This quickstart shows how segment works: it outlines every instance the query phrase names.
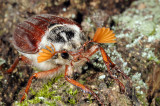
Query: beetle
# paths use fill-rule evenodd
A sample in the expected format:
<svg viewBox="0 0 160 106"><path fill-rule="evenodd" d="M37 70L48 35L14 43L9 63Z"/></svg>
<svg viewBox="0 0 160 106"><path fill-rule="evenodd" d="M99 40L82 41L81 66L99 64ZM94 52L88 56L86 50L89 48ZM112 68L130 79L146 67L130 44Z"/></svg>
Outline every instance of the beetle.
<svg viewBox="0 0 160 106"><path fill-rule="evenodd" d="M32 79L37 78L37 79L49 77L54 77L60 73L64 73L65 80L82 89L84 92L92 94L99 102L101 104L103 104L99 97L91 90L85 86L74 80L69 77L78 67L83 65L87 61L89 61L89 57L96 53L99 49L102 55L103 60L111 77L118 83L123 90L125 89L124 85L116 78L112 74L111 69L114 69L121 73L124 76L129 79L127 75L126 75L112 62L110 58L106 53L104 49L98 44L103 43L115 43L116 39L115 35L110 28L101 27L103 28L98 28L94 35L93 40L84 34L80 25L74 21L69 19L49 14L43 14L39 15L36 15L29 18L23 22L18 24L16 28L12 37L14 46L21 55L16 59L13 64L6 72L11 74L15 68L19 62L19 61L23 61L36 67L43 71L35 73L30 77L26 87L25 92L21 99L22 102L26 98L26 94L28 94Z"/></svg>

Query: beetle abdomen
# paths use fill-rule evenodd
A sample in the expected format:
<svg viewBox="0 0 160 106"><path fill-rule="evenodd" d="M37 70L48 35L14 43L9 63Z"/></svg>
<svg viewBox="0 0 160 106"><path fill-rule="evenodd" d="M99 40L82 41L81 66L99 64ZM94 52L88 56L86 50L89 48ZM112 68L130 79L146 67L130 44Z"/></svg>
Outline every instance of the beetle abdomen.
<svg viewBox="0 0 160 106"><path fill-rule="evenodd" d="M58 17L54 15L46 14L42 14L44 15L38 15L34 16L19 24L18 24L16 29L15 30L13 37L13 41L16 48L20 51L26 53L35 53L39 51L38 46L41 40L41 39L45 34L45 33L51 25L58 24L73 24L78 25L77 23L69 19Z"/></svg>

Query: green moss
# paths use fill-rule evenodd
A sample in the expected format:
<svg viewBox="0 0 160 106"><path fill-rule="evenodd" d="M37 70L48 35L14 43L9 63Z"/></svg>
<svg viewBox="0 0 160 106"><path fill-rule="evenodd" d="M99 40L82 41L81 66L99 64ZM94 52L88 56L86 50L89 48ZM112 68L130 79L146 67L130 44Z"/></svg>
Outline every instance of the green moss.
<svg viewBox="0 0 160 106"><path fill-rule="evenodd" d="M156 33L156 28L154 27L153 31L148 35L150 36L154 36L157 32Z"/></svg>
<svg viewBox="0 0 160 106"><path fill-rule="evenodd" d="M146 95L145 94L141 95L143 94L137 94L138 101L139 99L140 101L142 106L148 106L148 102L146 102Z"/></svg>
<svg viewBox="0 0 160 106"><path fill-rule="evenodd" d="M66 91L68 92L67 93L70 95L75 96L78 92L76 88L76 90L70 89Z"/></svg>
<svg viewBox="0 0 160 106"><path fill-rule="evenodd" d="M160 60L158 60L158 57L154 56L152 56L148 58L150 61L155 61L158 65L160 62Z"/></svg>
<svg viewBox="0 0 160 106"><path fill-rule="evenodd" d="M56 101L57 101L61 100L61 96L56 95L58 88L53 90L52 89L52 85L56 82L62 77L64 76L61 75L59 76L54 79L53 79L46 84L43 85L43 86L38 92L34 91L34 88L30 88L30 91L29 91L34 97L33 99L27 100L27 99L22 102L22 103L18 102L14 103L18 106L27 106L31 104L37 104L41 102L45 104L46 105L56 105Z"/></svg>
<svg viewBox="0 0 160 106"><path fill-rule="evenodd" d="M85 81L81 79L79 81L77 81L83 85L86 81Z"/></svg>
<svg viewBox="0 0 160 106"><path fill-rule="evenodd" d="M90 94L88 94L88 98L90 103L92 103L92 98L91 100L92 95Z"/></svg>
<svg viewBox="0 0 160 106"><path fill-rule="evenodd" d="M156 105L159 106L160 104L160 97L156 97L155 102L156 100Z"/></svg>
<svg viewBox="0 0 160 106"><path fill-rule="evenodd" d="M73 98L69 98L68 102L72 105L76 104L77 101L76 101L75 97L78 92L77 88L76 90L74 90L71 88L65 92L67 92L67 94L71 95L69 96Z"/></svg>
<svg viewBox="0 0 160 106"><path fill-rule="evenodd" d="M76 104L76 100L73 98L67 101L72 105Z"/></svg>

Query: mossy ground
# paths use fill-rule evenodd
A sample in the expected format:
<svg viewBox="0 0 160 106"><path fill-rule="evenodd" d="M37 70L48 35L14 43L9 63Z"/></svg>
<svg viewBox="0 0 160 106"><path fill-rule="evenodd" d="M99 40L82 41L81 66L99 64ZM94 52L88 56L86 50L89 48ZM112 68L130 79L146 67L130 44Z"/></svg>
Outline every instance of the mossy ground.
<svg viewBox="0 0 160 106"><path fill-rule="evenodd" d="M25 19L36 14L49 13L73 19L82 25L82 27L86 34L92 38L97 27L108 26L112 28L116 34L117 40L117 44L100 45L105 49L107 53L120 69L130 77L132 81L132 86L129 85L127 79L123 79L120 74L113 70L114 75L118 77L124 84L126 88L126 93L120 93L119 87L107 72L100 53L99 51L92 57L90 63L86 64L82 73L75 73L74 79L91 88L100 98L107 105L141 105L160 105L159 99L160 95L159 93L160 83L159 75L160 77L160 29L160 1L156 0L120 0L122 1L113 0L105 2L103 0L99 1L86 1L88 2L77 0L75 1L63 0L51 2L51 0L34 0L31 2L23 0L22 1L10 0L5 0L0 5L0 22L2 23L0 27L0 65L3 64L0 68L1 72L0 73L0 105L65 105L98 105L98 102L91 95L83 93L80 89L66 82L62 74L53 79L34 80L26 100L22 104L18 103L24 92L25 86L29 78L37 69L33 68L22 63L16 68L12 74L8 75L3 74L2 72L8 69L18 55L11 42L10 38L17 23L21 22Z"/></svg>

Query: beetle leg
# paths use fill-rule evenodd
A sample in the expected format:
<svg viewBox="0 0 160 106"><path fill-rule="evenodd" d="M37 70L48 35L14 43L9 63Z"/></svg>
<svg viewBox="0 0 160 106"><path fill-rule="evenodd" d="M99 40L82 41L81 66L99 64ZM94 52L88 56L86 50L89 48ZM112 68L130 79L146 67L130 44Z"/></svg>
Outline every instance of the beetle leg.
<svg viewBox="0 0 160 106"><path fill-rule="evenodd" d="M110 66L113 70L114 69L120 73L127 79L130 81L131 79L123 72L112 62L109 56L105 53L108 60L110 64ZM100 49L102 49L101 46Z"/></svg>
<svg viewBox="0 0 160 106"><path fill-rule="evenodd" d="M24 56L19 56L21 57L17 57L12 65L5 73L12 73L17 65L18 65L19 61L24 61L26 63L30 63L29 59L28 58Z"/></svg>
<svg viewBox="0 0 160 106"><path fill-rule="evenodd" d="M107 67L107 70L110 75L116 82L116 84L117 82L119 86L120 84L120 88L121 86L123 93L125 90L125 86L119 81L120 80L113 76L113 75L110 69L110 67L113 68L115 67L115 65L111 60L108 55L107 55L102 47L100 47L100 49L103 59L104 62Z"/></svg>
<svg viewBox="0 0 160 106"><path fill-rule="evenodd" d="M68 67L70 66L66 65L65 72L65 76L64 76L67 81L72 84L82 89L85 93L89 93L93 95L98 101L102 106L103 104L97 95L91 90L85 86L74 80L70 78L69 77L67 73L69 70L70 69L72 69Z"/></svg>
<svg viewBox="0 0 160 106"><path fill-rule="evenodd" d="M130 80L130 78L123 72L111 61L110 57L106 54L108 60L110 64L110 66L113 70L114 69L123 75L126 79Z"/></svg>
<svg viewBox="0 0 160 106"><path fill-rule="evenodd" d="M132 80L123 72L116 66L112 68L114 69L120 73L127 79L130 81Z"/></svg>
<svg viewBox="0 0 160 106"><path fill-rule="evenodd" d="M26 99L26 94L28 94L29 89L31 85L33 78L38 78L36 79L45 78L49 76L54 74L53 73L57 72L60 67L61 69L61 66L60 66L58 67L57 67L53 69L47 71L37 72L39 73L34 73L29 79L25 90L25 94L22 96L21 101L21 102L24 101L25 97Z"/></svg>
<svg viewBox="0 0 160 106"><path fill-rule="evenodd" d="M123 83L120 82L118 78L114 77L110 69L109 62L104 61L106 66L107 66L107 70L110 75L116 82L121 88L122 91L125 92L125 85L124 87Z"/></svg>

